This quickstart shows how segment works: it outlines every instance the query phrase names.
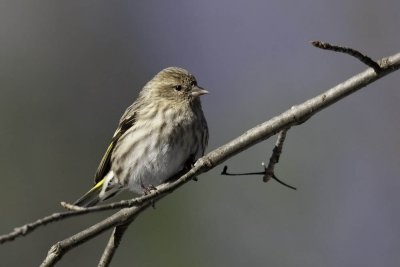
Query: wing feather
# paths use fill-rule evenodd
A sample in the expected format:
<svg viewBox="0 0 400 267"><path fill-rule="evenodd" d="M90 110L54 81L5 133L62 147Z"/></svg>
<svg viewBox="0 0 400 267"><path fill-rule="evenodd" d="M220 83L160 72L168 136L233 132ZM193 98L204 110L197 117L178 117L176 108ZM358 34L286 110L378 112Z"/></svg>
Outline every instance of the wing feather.
<svg viewBox="0 0 400 267"><path fill-rule="evenodd" d="M124 114L121 119L118 127L111 141L111 142L102 158L95 174L95 183L97 183L103 179L106 174L110 171L111 165L111 156L114 149L120 137L130 128L134 125L135 121L135 114L136 114L133 110L131 105Z"/></svg>

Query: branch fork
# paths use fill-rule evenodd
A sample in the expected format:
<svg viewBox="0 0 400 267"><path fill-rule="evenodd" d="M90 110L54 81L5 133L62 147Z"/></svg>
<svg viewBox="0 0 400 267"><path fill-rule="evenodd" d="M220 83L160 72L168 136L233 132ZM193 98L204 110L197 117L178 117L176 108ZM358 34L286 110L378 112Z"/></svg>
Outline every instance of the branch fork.
<svg viewBox="0 0 400 267"><path fill-rule="evenodd" d="M270 158L268 166L266 167L264 162L262 162L262 166L264 167L264 171L260 172L238 173L227 173L228 167L225 165L222 172L221 171L221 175L233 176L258 175L263 175L263 182L267 182L272 179L285 186L291 189L296 190L296 188L290 185L289 185L276 177L275 172L275 165L279 162L280 156L282 152L283 145L286 138L287 131L291 128L289 127L280 132L278 135L272 154Z"/></svg>

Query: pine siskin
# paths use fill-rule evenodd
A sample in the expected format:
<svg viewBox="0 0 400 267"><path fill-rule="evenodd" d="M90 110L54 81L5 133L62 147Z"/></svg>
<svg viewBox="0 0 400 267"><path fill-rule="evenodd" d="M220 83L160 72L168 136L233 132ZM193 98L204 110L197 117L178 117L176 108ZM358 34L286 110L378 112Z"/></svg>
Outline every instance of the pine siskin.
<svg viewBox="0 0 400 267"><path fill-rule="evenodd" d="M140 195L150 188L161 184L187 168L203 155L208 142L208 127L202 109L199 96L209 93L197 85L196 78L183 68L169 67L160 72L144 86L137 99L132 105L128 107L121 118L117 129L102 159L95 175L95 184L93 188L73 204L80 206L92 206L99 202L109 198L127 188Z"/></svg>

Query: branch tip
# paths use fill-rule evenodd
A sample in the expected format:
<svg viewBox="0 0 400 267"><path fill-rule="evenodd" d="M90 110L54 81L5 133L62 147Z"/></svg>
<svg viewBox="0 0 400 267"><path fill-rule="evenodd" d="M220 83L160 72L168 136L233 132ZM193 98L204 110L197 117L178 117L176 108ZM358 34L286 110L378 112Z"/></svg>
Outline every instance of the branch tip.
<svg viewBox="0 0 400 267"><path fill-rule="evenodd" d="M87 209L88 208L78 206L62 201L60 204L61 206L70 211L82 211Z"/></svg>
<svg viewBox="0 0 400 267"><path fill-rule="evenodd" d="M311 41L311 44L315 47L326 50L347 54L356 58L362 62L363 63L372 68L373 68L376 73L383 71L383 70L379 64L372 59L366 55L363 54L357 50L347 47L339 46L337 45L333 45L329 43L320 41Z"/></svg>
<svg viewBox="0 0 400 267"><path fill-rule="evenodd" d="M265 175L263 178L263 181L266 182L267 182L271 179L275 180L276 181L282 185L289 188L293 190L297 190L297 188L288 184L277 178L275 174L273 173L269 175Z"/></svg>
<svg viewBox="0 0 400 267"><path fill-rule="evenodd" d="M227 172L228 167L229 166L225 165L221 173L221 175L228 175Z"/></svg>

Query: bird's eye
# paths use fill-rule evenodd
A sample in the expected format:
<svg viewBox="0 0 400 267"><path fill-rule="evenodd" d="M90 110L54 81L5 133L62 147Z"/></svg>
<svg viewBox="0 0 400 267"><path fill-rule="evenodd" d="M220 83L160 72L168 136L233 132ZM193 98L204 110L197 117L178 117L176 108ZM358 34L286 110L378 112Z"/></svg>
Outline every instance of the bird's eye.
<svg viewBox="0 0 400 267"><path fill-rule="evenodd" d="M182 90L182 86L181 85L177 85L173 88L177 91L181 91Z"/></svg>
<svg viewBox="0 0 400 267"><path fill-rule="evenodd" d="M194 87L192 86L197 86L197 81L193 80L192 82L191 80L191 86Z"/></svg>

